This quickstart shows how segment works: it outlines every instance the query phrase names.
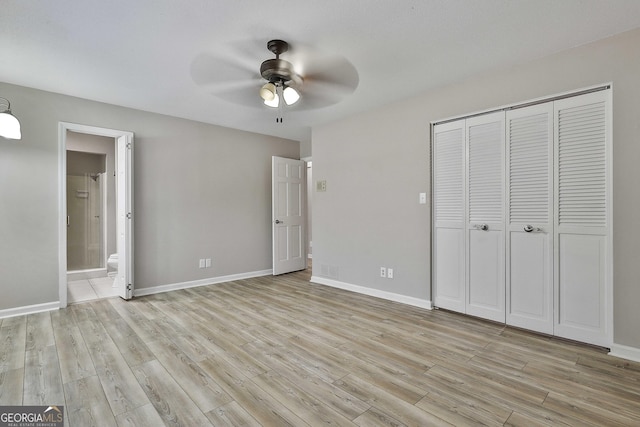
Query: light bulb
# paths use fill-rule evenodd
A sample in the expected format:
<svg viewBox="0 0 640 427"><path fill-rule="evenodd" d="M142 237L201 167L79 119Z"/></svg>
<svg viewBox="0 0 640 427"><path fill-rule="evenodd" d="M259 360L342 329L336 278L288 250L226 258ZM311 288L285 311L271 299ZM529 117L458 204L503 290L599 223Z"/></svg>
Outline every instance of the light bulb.
<svg viewBox="0 0 640 427"><path fill-rule="evenodd" d="M279 105L279 97L276 93L273 98L272 100L264 100L264 104L270 107L277 108Z"/></svg>

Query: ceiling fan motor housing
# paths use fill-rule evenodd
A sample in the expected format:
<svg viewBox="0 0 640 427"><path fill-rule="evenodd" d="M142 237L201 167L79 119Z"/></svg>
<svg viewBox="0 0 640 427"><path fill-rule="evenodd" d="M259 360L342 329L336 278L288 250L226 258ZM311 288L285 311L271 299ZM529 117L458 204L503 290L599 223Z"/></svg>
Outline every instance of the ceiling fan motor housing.
<svg viewBox="0 0 640 427"><path fill-rule="evenodd" d="M260 69L261 76L266 80L275 84L282 84L290 82L299 86L302 82L302 78L295 72L292 64L288 61L279 58L280 54L288 50L288 44L281 40L272 40L267 43L268 49L276 55L276 58L267 60L262 63Z"/></svg>

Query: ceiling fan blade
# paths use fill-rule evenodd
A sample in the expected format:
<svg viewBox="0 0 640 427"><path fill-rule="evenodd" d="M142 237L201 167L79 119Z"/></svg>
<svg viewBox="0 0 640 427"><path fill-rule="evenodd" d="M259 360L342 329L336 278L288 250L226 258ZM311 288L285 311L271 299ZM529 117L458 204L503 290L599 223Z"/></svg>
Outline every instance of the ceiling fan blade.
<svg viewBox="0 0 640 427"><path fill-rule="evenodd" d="M215 56L208 53L202 53L191 62L191 76L194 82L208 92L220 98L237 104L256 107L260 106L260 99L258 93L262 79L256 67L250 68L236 58L230 59Z"/></svg>
<svg viewBox="0 0 640 427"><path fill-rule="evenodd" d="M259 95L258 90L259 86L255 87L248 87L216 93L216 96L228 102L248 107L259 108L263 106L263 102Z"/></svg>
<svg viewBox="0 0 640 427"><path fill-rule="evenodd" d="M295 69L303 78L303 85L299 88L303 101L297 109L308 109L321 108L336 104L355 91L359 83L359 75L354 66L344 57L340 55L327 53L302 44L294 44L289 51L281 56L293 64Z"/></svg>
<svg viewBox="0 0 640 427"><path fill-rule="evenodd" d="M237 61L221 57L217 57L208 53L202 53L193 60L190 68L191 76L195 83L199 85L203 85L214 84L221 81L235 81L252 80L260 77L256 69L249 68Z"/></svg>

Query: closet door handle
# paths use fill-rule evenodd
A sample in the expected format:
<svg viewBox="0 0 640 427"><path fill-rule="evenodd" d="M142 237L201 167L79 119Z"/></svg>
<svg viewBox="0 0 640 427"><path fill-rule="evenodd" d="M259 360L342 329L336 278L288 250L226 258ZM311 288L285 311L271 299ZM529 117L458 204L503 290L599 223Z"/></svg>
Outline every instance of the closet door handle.
<svg viewBox="0 0 640 427"><path fill-rule="evenodd" d="M478 230L487 231L489 228L488 224L476 224L475 223L474 228Z"/></svg>
<svg viewBox="0 0 640 427"><path fill-rule="evenodd" d="M527 232L532 232L534 229L534 227L530 225L525 225L524 227L524 231Z"/></svg>

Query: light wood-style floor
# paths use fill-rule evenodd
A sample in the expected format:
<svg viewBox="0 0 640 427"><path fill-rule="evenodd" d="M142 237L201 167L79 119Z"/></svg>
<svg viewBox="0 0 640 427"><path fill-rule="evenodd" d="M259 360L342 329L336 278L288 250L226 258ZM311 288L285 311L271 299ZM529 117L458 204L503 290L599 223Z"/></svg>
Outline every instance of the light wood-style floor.
<svg viewBox="0 0 640 427"><path fill-rule="evenodd" d="M308 283L309 271L275 277L257 278L149 296L127 302L116 298L77 304L63 310L5 319L0 322L0 405L65 405L66 426L259 426L355 425L364 426L495 425L640 425L640 364L607 356L603 350L569 343L442 311L425 310Z"/></svg>

